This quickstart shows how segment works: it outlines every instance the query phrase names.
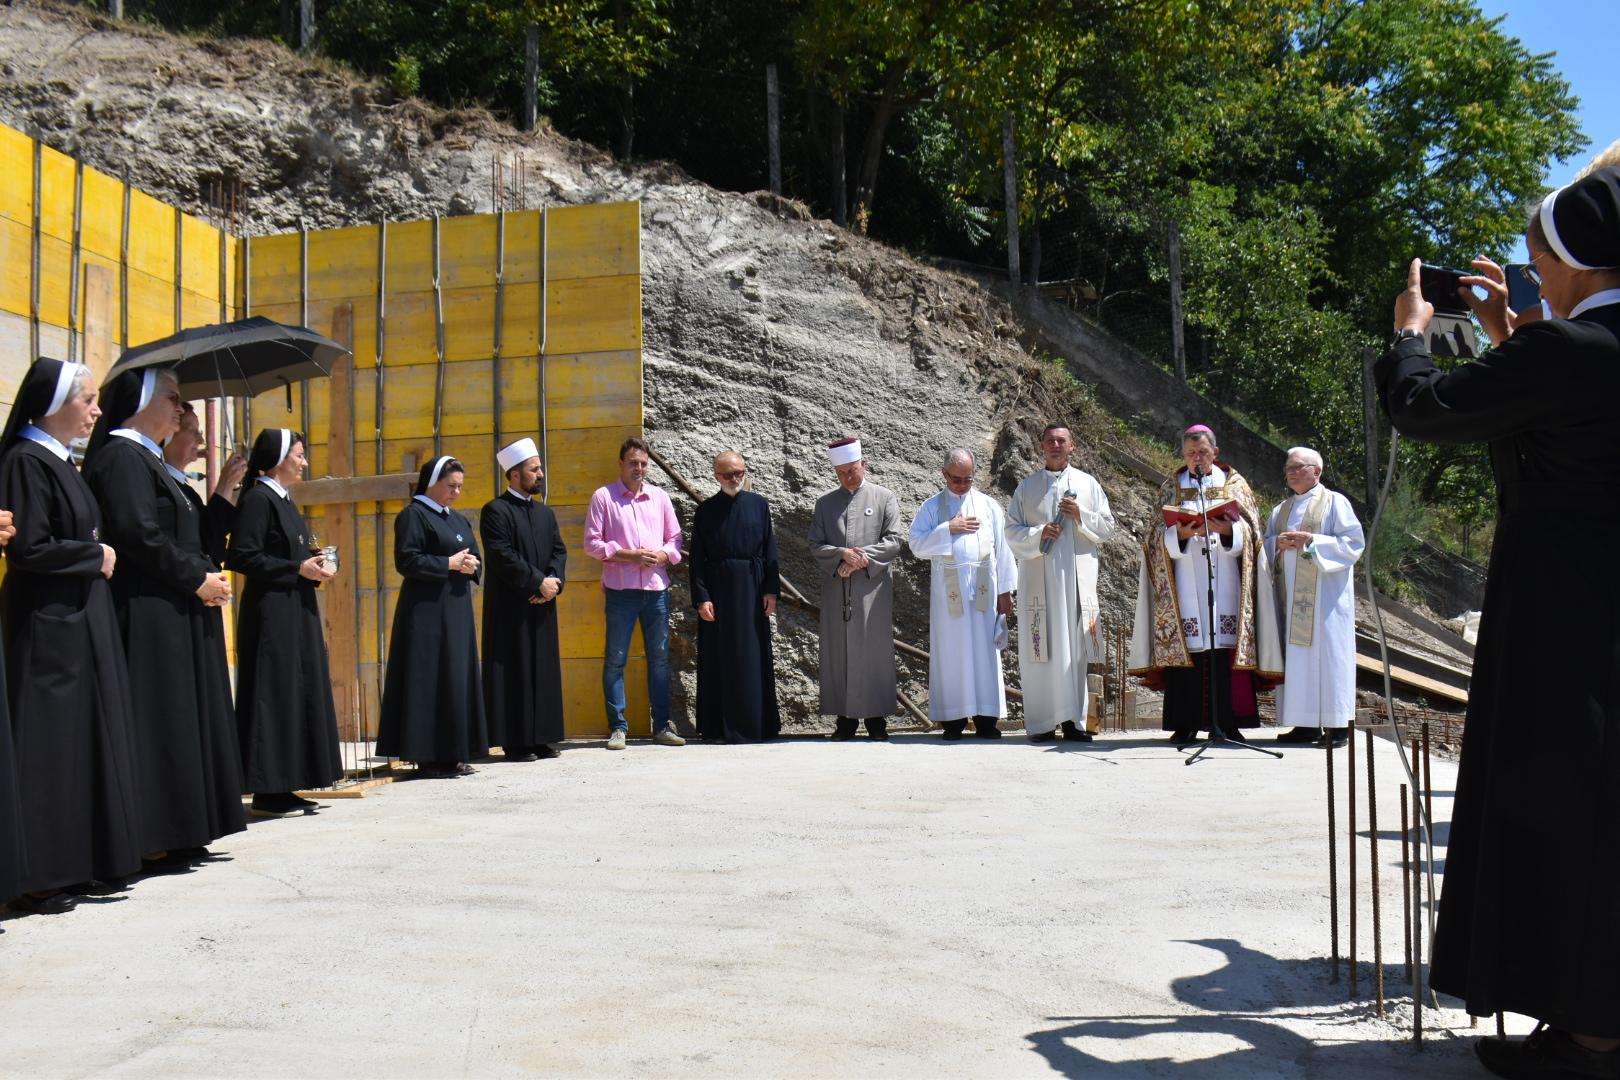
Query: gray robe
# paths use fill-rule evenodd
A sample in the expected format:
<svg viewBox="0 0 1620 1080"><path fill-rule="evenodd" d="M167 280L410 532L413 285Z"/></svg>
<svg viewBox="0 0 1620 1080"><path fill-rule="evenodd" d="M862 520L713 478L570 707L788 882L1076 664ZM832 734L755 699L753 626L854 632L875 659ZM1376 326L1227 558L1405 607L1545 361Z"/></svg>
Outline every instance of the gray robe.
<svg viewBox="0 0 1620 1080"><path fill-rule="evenodd" d="M808 538L820 574L820 714L856 718L885 717L896 710L897 682L893 635L893 585L890 564L901 552L902 536L898 500L892 491L867 481L853 495L841 487L817 499ZM861 548L872 564L843 580L836 575L843 548Z"/></svg>

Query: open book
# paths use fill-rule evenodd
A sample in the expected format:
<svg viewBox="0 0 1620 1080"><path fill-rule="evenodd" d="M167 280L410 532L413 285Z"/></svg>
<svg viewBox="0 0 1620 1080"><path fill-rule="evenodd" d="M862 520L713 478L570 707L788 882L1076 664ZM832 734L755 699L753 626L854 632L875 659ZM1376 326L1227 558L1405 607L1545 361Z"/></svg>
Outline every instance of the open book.
<svg viewBox="0 0 1620 1080"><path fill-rule="evenodd" d="M1176 506L1161 506L1161 515L1166 526L1176 526L1184 524L1201 528L1204 523L1204 515L1212 520L1239 521L1241 517L1236 499L1226 499L1207 506L1205 515Z"/></svg>

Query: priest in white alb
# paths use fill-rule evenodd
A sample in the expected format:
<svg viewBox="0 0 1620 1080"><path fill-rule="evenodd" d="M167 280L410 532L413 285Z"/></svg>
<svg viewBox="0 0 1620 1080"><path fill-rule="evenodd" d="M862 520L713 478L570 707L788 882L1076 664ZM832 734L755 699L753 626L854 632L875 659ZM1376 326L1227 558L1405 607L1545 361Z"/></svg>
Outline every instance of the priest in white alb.
<svg viewBox="0 0 1620 1080"><path fill-rule="evenodd" d="M1006 700L1000 650L1006 643L1006 616L1011 613L1016 567L1006 536L1004 512L993 498L973 487L977 463L971 450L951 449L942 467L945 489L924 503L913 520L908 541L914 554L931 562L930 611L929 720L943 726L945 741L961 740L970 719L979 738L999 738L998 719L1006 717Z"/></svg>
<svg viewBox="0 0 1620 1080"><path fill-rule="evenodd" d="M1099 628L1098 570L1100 545L1115 533L1116 526L1106 494L1093 476L1068 464L1074 445L1071 431L1063 424L1048 424L1040 437L1045 466L1023 480L1013 494L1008 513L1007 535L1018 566L1017 610L1019 665L1026 733L1030 742L1053 742L1060 724L1066 739L1087 741L1087 663L1103 656Z"/></svg>
<svg viewBox="0 0 1620 1080"><path fill-rule="evenodd" d="M1318 452L1304 446L1288 450L1285 478L1292 495L1277 506L1270 517L1266 543L1272 564L1284 650L1284 682L1277 692L1277 723L1290 729L1278 735L1278 742L1344 744L1355 709L1356 656L1353 569L1365 547L1364 531L1347 497L1320 484L1324 461Z"/></svg>

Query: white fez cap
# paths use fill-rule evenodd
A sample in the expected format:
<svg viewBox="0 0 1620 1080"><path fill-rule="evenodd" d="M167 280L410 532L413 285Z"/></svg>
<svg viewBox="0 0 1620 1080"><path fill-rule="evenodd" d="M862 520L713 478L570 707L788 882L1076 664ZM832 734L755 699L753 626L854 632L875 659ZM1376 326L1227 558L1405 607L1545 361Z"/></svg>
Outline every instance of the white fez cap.
<svg viewBox="0 0 1620 1080"><path fill-rule="evenodd" d="M498 452L497 457L498 464L503 471L512 469L530 458L539 456L539 452L536 444L532 438L524 437L510 444Z"/></svg>
<svg viewBox="0 0 1620 1080"><path fill-rule="evenodd" d="M864 457L859 439L851 439L830 445L827 450L828 458L835 467L852 463L860 460Z"/></svg>

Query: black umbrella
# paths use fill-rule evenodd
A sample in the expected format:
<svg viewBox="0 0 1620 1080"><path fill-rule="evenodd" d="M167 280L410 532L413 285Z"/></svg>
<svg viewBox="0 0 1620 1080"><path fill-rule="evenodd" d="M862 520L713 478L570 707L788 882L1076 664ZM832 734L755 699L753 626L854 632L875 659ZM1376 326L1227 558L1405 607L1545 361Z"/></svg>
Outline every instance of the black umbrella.
<svg viewBox="0 0 1620 1080"><path fill-rule="evenodd" d="M267 390L285 386L303 379L327 376L334 362L351 351L331 339L303 327L288 326L257 316L233 322L187 329L169 337L126 350L107 375L109 379L124 372L155 366L169 368L176 374L182 399L231 396L252 397Z"/></svg>

